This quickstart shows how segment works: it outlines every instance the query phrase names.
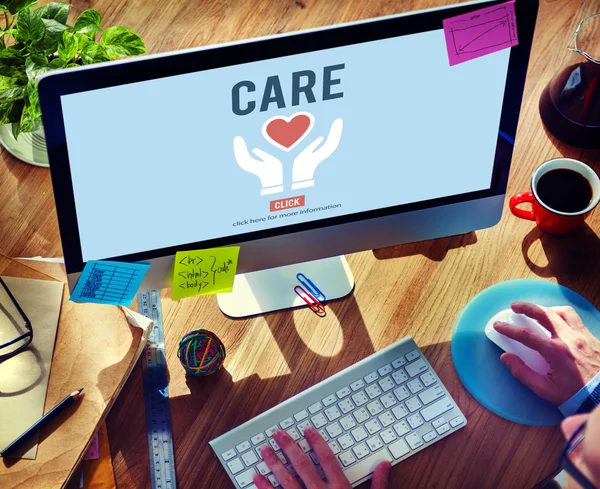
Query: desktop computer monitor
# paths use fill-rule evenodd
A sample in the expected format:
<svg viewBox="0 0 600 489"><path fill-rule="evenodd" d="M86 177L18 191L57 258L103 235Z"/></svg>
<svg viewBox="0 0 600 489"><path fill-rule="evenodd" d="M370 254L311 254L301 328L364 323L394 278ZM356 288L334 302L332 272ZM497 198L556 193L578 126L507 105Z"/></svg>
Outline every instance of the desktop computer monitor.
<svg viewBox="0 0 600 489"><path fill-rule="evenodd" d="M537 0L475 2L265 38L124 60L51 73L40 80L39 91L66 268L71 287L88 260L146 261L152 263L141 289L167 287L176 251L240 245L235 291L218 301L224 311L236 317L303 303L293 292L296 272L306 273L330 299L348 293L354 286L344 259L317 260L365 250L459 234L493 226L501 217L537 11ZM472 12L466 26L452 22L445 35L444 20ZM508 47L476 57L497 45ZM242 295L253 296L247 308Z"/></svg>

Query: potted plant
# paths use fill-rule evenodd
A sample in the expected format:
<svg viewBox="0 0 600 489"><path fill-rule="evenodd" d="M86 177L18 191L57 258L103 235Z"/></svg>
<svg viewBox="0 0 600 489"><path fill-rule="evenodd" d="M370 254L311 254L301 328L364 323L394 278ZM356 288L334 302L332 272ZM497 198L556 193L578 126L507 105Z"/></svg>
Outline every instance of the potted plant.
<svg viewBox="0 0 600 489"><path fill-rule="evenodd" d="M100 27L101 17L97 11L91 9L83 11L71 26L67 22L70 4L63 2L53 2L34 9L37 0L4 0L0 7L0 143L17 158L39 166L48 166L48 161L36 82L42 74L55 70L112 60L125 56L137 55L145 52L145 46L140 36L131 29L121 26L113 26L104 30Z"/></svg>

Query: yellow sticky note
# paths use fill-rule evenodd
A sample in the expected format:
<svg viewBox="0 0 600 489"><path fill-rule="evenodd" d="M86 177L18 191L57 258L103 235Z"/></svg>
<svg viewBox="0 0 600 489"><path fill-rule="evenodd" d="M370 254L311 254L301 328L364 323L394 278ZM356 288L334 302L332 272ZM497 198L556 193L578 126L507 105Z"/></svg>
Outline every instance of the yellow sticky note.
<svg viewBox="0 0 600 489"><path fill-rule="evenodd" d="M200 250L176 252L172 289L172 299L176 300L193 296L214 294L226 292L231 292L236 272L240 247L236 246Z"/></svg>

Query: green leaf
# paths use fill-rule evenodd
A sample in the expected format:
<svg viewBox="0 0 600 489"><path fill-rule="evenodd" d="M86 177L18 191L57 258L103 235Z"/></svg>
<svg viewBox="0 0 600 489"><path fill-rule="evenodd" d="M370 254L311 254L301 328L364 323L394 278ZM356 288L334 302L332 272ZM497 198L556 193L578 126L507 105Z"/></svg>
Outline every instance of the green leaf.
<svg viewBox="0 0 600 489"><path fill-rule="evenodd" d="M52 19L56 21L66 25L67 20L69 12L70 4L65 2L52 2L35 10L42 19Z"/></svg>
<svg viewBox="0 0 600 489"><path fill-rule="evenodd" d="M0 104L0 124L5 124L11 122L10 119L10 115L14 105L14 102L10 102L8 103Z"/></svg>
<svg viewBox="0 0 600 489"><path fill-rule="evenodd" d="M78 44L78 50L80 51L84 49L86 45L92 42L87 35L77 32L74 34Z"/></svg>
<svg viewBox="0 0 600 489"><path fill-rule="evenodd" d="M103 46L89 42L81 52L81 57L83 64L91 64L109 60L107 53Z"/></svg>
<svg viewBox="0 0 600 489"><path fill-rule="evenodd" d="M103 29L98 26L94 24L90 24L88 25L83 27L76 31L78 35L79 34L85 35L88 39L88 40L96 42L95 41L97 32L98 33L102 33Z"/></svg>
<svg viewBox="0 0 600 489"><path fill-rule="evenodd" d="M110 60L125 56L132 56L145 53L146 49L141 37L135 32L127 27L119 26L114 26L104 30L100 43L105 49Z"/></svg>
<svg viewBox="0 0 600 489"><path fill-rule="evenodd" d="M23 65L25 61L25 55L17 48L13 45L3 49L0 49L0 63L8 65Z"/></svg>
<svg viewBox="0 0 600 489"><path fill-rule="evenodd" d="M46 28L43 20L39 17L35 11L28 7L19 12L16 25L18 31L18 37L21 42L32 41L40 41L44 36Z"/></svg>
<svg viewBox="0 0 600 489"><path fill-rule="evenodd" d="M82 12L76 20L74 26L74 30L78 31L82 28L89 25L95 25L99 27L101 22L101 17L97 10L89 9Z"/></svg>
<svg viewBox="0 0 600 489"><path fill-rule="evenodd" d="M23 132L32 132L42 128L41 112L33 110L32 111L32 107L25 104L23 109L21 119L18 128L18 133L14 136L18 139L18 135ZM14 132L14 126L13 128L13 134Z"/></svg>
<svg viewBox="0 0 600 489"><path fill-rule="evenodd" d="M4 89L0 89L0 104L9 102L13 102L17 100L23 99L25 94L25 86L13 86L15 87Z"/></svg>
<svg viewBox="0 0 600 489"><path fill-rule="evenodd" d="M52 68L48 66L48 61L44 56L36 55L32 55L25 61L25 68L27 76L30 82L35 82L42 74L52 70Z"/></svg>
<svg viewBox="0 0 600 489"><path fill-rule="evenodd" d="M60 41L64 32L70 30L70 27L52 19L42 19L45 26L45 33L43 38L32 47L41 51L48 55L56 53Z"/></svg>
<svg viewBox="0 0 600 489"><path fill-rule="evenodd" d="M38 3L39 0L5 0L3 3L7 8L11 14L15 15L18 11L20 13L21 11Z"/></svg>
<svg viewBox="0 0 600 489"><path fill-rule="evenodd" d="M76 36L70 32L66 31L62 33L62 38L59 42L58 47L58 55L61 60L67 62L75 57L77 53L78 49L78 42Z"/></svg>

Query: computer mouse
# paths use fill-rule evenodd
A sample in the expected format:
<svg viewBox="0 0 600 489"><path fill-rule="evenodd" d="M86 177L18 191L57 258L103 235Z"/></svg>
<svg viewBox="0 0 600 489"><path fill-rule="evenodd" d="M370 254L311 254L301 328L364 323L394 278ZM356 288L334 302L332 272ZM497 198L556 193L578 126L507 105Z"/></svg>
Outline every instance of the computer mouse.
<svg viewBox="0 0 600 489"><path fill-rule="evenodd" d="M522 359L524 363L537 372L543 375L547 374L550 370L550 366L540 353L496 331L493 327L494 322L499 321L507 323L511 325L520 326L537 331L551 338L551 333L536 321L522 314L515 313L510 309L505 309L493 316L488 322L485 327L485 333L490 340L506 352L513 353Z"/></svg>

